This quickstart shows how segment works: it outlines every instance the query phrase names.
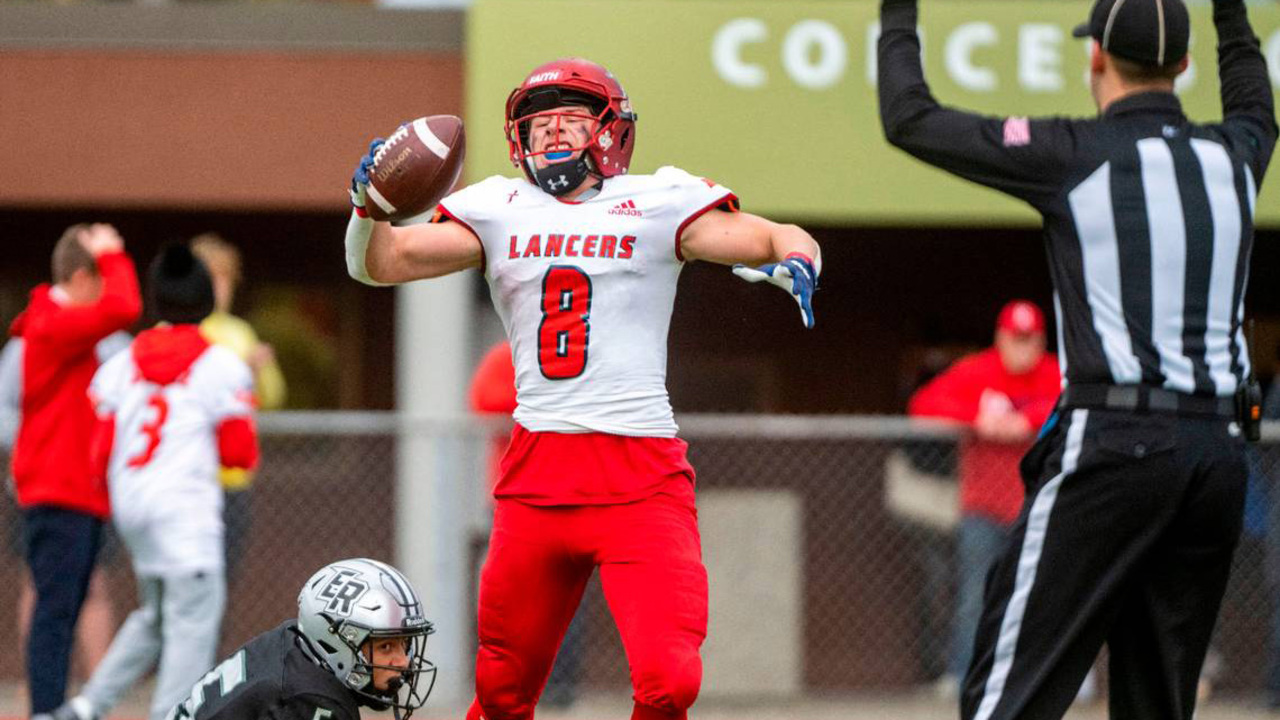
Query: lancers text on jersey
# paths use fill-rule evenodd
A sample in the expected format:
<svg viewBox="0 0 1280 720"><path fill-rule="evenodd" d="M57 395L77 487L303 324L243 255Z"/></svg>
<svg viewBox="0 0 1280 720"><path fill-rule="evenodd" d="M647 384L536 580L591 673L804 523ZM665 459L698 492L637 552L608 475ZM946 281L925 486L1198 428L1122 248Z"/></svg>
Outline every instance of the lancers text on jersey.
<svg viewBox="0 0 1280 720"><path fill-rule="evenodd" d="M511 235L508 259L518 259L532 257L579 257L621 259L630 259L633 254L634 244L637 238L631 234L620 238L614 235L547 234L544 241L542 234L534 234L524 243L518 235Z"/></svg>

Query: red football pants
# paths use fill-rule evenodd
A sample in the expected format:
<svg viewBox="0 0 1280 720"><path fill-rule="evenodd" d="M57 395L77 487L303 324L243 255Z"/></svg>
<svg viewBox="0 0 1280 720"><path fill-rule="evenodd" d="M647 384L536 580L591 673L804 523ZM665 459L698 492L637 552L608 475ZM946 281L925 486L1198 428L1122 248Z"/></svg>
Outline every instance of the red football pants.
<svg viewBox="0 0 1280 720"><path fill-rule="evenodd" d="M630 668L636 719L683 718L697 696L701 680L700 647L707 632L708 578L702 560L692 486L673 494L662 493L628 504L587 506L532 506L512 500L497 501L488 555L481 574L479 597L479 650L476 669L477 698L467 720L524 720L531 718L568 625L573 618L591 573L599 566L603 592L622 639Z"/></svg>

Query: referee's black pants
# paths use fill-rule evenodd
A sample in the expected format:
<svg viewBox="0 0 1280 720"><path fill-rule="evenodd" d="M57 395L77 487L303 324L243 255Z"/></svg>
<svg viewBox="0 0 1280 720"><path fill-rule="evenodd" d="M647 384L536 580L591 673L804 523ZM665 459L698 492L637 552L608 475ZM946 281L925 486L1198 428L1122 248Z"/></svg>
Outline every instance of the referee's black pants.
<svg viewBox="0 0 1280 720"><path fill-rule="evenodd" d="M962 720L1058 719L1064 715L1104 642L1109 646L1109 708L1113 719L1191 720L1197 683L1226 584L1232 557L1241 530L1247 469L1243 442L1227 419L1093 409L1066 409L1024 458L1022 469L1028 497L1005 550L988 577L973 658L961 693Z"/></svg>

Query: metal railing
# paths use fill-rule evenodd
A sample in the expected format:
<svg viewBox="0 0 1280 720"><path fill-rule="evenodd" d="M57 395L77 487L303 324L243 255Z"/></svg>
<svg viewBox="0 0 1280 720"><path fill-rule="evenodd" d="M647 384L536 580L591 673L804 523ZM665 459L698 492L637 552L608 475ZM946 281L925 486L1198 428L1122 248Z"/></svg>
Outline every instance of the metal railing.
<svg viewBox="0 0 1280 720"><path fill-rule="evenodd" d="M706 695L733 692L745 681L759 694L789 698L848 692L905 693L933 681L946 672L959 579L956 557L956 479L964 438L954 430L888 417L701 416L679 417L696 468L705 557L712 583L712 623L706 650ZM380 413L276 413L262 415L262 463L251 491L233 500L229 604L223 632L224 652L293 613L298 586L318 567L336 558L363 555L398 560L415 548L397 548L396 515L397 481L397 453L406 439L434 438L455 455L449 486L465 498L450 531L461 534L469 555L465 583L472 588L488 535L487 479L495 440L506 428L470 418L418 420ZM1256 453L1246 525L1214 642L1218 692L1257 694L1264 688L1275 607L1280 534L1280 427L1269 425ZM594 580L566 649L568 670L557 671L561 689L626 691L627 671L617 634ZM8 495L0 499L0 523L7 543L0 555L0 583L16 588L26 572L19 551L20 515ZM117 623L134 603L127 553L113 540L102 562ZM12 681L22 677L20 653L0 654L0 678ZM0 603L0 626L13 628L18 608ZM474 591L464 616L474 622Z"/></svg>

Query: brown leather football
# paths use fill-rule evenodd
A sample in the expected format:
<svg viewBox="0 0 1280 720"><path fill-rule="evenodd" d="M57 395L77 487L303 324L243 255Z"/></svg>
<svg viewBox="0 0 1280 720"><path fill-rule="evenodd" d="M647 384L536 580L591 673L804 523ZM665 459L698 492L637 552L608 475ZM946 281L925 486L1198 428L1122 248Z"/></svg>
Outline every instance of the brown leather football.
<svg viewBox="0 0 1280 720"><path fill-rule="evenodd" d="M423 213L435 207L452 189L460 174L465 153L465 135L462 121L453 115L437 115L417 119L402 126L388 138L375 155L367 191L366 211L373 220L403 220Z"/></svg>

